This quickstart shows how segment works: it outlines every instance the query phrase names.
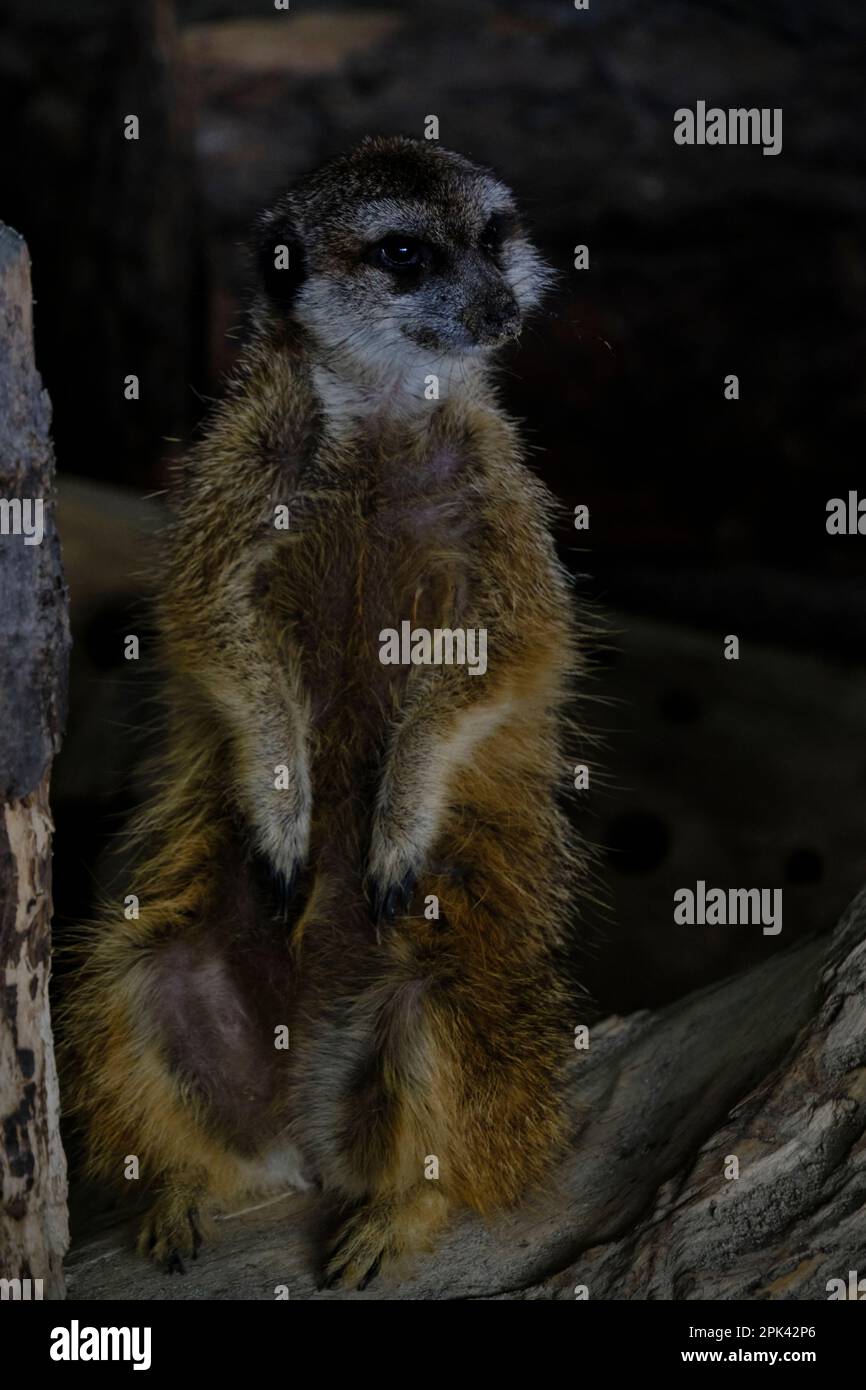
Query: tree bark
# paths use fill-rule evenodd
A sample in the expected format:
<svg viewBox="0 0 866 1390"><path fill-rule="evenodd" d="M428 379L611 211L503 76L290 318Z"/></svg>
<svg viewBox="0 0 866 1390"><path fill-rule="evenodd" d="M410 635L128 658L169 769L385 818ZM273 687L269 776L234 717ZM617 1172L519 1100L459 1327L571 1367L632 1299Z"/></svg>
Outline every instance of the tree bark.
<svg viewBox="0 0 866 1390"><path fill-rule="evenodd" d="M273 1299L278 1286L287 1286L290 1298L509 1299L826 1299L829 1281L866 1269L866 892L862 891L830 936L810 939L743 974L700 991L662 1010L611 1018L592 1030L589 1051L573 1058L569 1094L576 1125L570 1150L549 1193L488 1227L468 1215L459 1220L434 1252L417 1260L403 1283L346 1295L316 1292L315 1229L323 1215L315 1198L283 1197L221 1220L222 1239L205 1250L184 1278L168 1279L130 1253L128 1236L112 1231L76 1250L69 1271L70 1298Z"/></svg>
<svg viewBox="0 0 866 1390"><path fill-rule="evenodd" d="M4 654L0 701L0 1101L0 1278L42 1280L43 1297L63 1295L62 1261L68 1244L65 1161L59 1134L59 1100L48 999L51 940L51 823L48 789L52 759L59 746L65 715L68 648L67 597L53 517L54 460L49 436L50 406L34 364L29 259L24 241L0 223L0 501L42 502L43 536L22 534L18 511L5 507L0 515L0 649ZM29 520L32 527L37 513L34 505Z"/></svg>

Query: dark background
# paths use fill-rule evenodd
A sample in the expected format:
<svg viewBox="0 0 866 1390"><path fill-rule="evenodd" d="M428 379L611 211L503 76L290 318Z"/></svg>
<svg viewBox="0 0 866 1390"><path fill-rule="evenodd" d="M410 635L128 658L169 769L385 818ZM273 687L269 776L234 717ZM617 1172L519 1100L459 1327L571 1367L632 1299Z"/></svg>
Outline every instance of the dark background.
<svg viewBox="0 0 866 1390"><path fill-rule="evenodd" d="M781 948L805 931L829 928L866 873L866 538L826 535L826 500L866 486L863 456L866 342L866 141L866 13L856 0L595 1L582 13L568 1L316 5L197 1L7 0L0 63L4 108L0 216L27 237L33 261L37 359L53 402L64 544L75 637L69 734L54 777L56 899L61 926L86 912L127 809L145 787L137 762L149 743L151 675L121 655L126 632L147 633L145 599L154 576L148 553L170 470L230 365L243 329L244 241L252 214L282 185L367 133L423 134L425 116L439 116L441 142L493 166L514 188L560 278L557 293L503 364L507 406L524 421L532 462L567 508L559 540L577 579L577 601L601 604L609 629L582 717L602 743L574 746L573 762L590 761L594 779L578 810L589 836L602 847L610 908L587 907L585 979L605 1010L652 1006ZM702 99L709 105L783 107L783 153L765 158L758 147L682 148L673 143L673 111ZM703 877L710 886L784 888L783 934L766 939L756 927L674 927L671 894ZM577 502L590 506L591 529L578 535L567 522ZM123 378L138 373L142 399L124 401ZM740 662L721 657L726 634L740 636ZM123 139L123 116L140 116L141 140ZM589 245L590 270L571 268L575 244ZM723 399L726 374L739 375L740 400Z"/></svg>

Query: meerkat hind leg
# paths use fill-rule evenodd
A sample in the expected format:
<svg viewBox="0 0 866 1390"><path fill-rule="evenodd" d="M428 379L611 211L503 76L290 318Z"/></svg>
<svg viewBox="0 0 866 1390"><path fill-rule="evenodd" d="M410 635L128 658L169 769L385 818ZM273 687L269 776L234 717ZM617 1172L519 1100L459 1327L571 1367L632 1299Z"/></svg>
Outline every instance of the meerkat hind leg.
<svg viewBox="0 0 866 1390"><path fill-rule="evenodd" d="M155 1201L142 1226L138 1250L169 1272L182 1271L185 1258L196 1258L204 1233L212 1234L207 1209L239 1197L255 1184L260 1155L279 1134L287 1079L283 1054L273 1047L274 1028L289 1019L288 1002L273 981L284 961L284 950L259 937L238 948L200 932L190 938L177 938L156 949L149 967L150 1037L157 1042L166 1106L159 1126L151 1115L145 1119L161 1148L150 1151L143 1170L157 1170Z"/></svg>

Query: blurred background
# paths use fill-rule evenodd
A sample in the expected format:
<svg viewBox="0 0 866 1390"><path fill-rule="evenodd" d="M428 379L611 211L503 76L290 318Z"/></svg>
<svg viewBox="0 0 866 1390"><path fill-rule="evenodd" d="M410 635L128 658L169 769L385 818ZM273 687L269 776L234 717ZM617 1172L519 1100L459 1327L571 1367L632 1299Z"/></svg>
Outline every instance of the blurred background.
<svg viewBox="0 0 866 1390"><path fill-rule="evenodd" d="M495 168L516 191L542 248L561 274L557 293L504 363L502 386L509 409L524 421L532 464L563 502L562 553L576 577L576 601L600 604L608 621L583 719L601 743L575 745L572 760L591 764L591 788L578 796L582 828L601 847L610 911L591 910L583 977L605 1011L657 1005L788 945L798 934L829 928L866 875L866 537L826 535L826 501L866 485L863 451L866 398L866 83L866 12L857 0L592 0L587 12L564 0L330 5L293 0L287 13L266 0L6 0L0 51L3 132L0 216L27 238L33 263L37 361L53 403L61 532L71 593L74 645L69 730L54 776L57 929L87 913L128 809L147 787L138 765L152 738L152 674L122 657L125 633L147 634L146 603L169 474L232 363L243 333L247 230L254 212L290 180L370 132L422 136L427 115L439 116L441 142ZM783 153L765 158L759 148L686 148L673 144L673 111L702 99L709 105L783 108ZM701 879L710 886L783 888L784 932L770 939L754 927L674 926L672 893ZM590 507L590 530L576 533L568 519L578 503ZM739 635L740 661L722 659L725 635ZM127 114L139 116L140 140L122 138ZM740 400L724 399L724 377L738 374ZM136 373L141 399L125 400L124 377ZM589 246L589 269L572 267L577 244Z"/></svg>

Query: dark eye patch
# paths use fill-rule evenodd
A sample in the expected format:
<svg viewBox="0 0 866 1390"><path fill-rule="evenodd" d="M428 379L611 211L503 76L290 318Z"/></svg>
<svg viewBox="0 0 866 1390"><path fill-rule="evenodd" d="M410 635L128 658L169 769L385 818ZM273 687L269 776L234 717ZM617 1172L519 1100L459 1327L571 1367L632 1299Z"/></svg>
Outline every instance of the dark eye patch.
<svg viewBox="0 0 866 1390"><path fill-rule="evenodd" d="M517 214L509 210L505 210L492 213L479 237L479 245L483 251L490 255L496 255L502 248L505 241L519 229L519 220Z"/></svg>

